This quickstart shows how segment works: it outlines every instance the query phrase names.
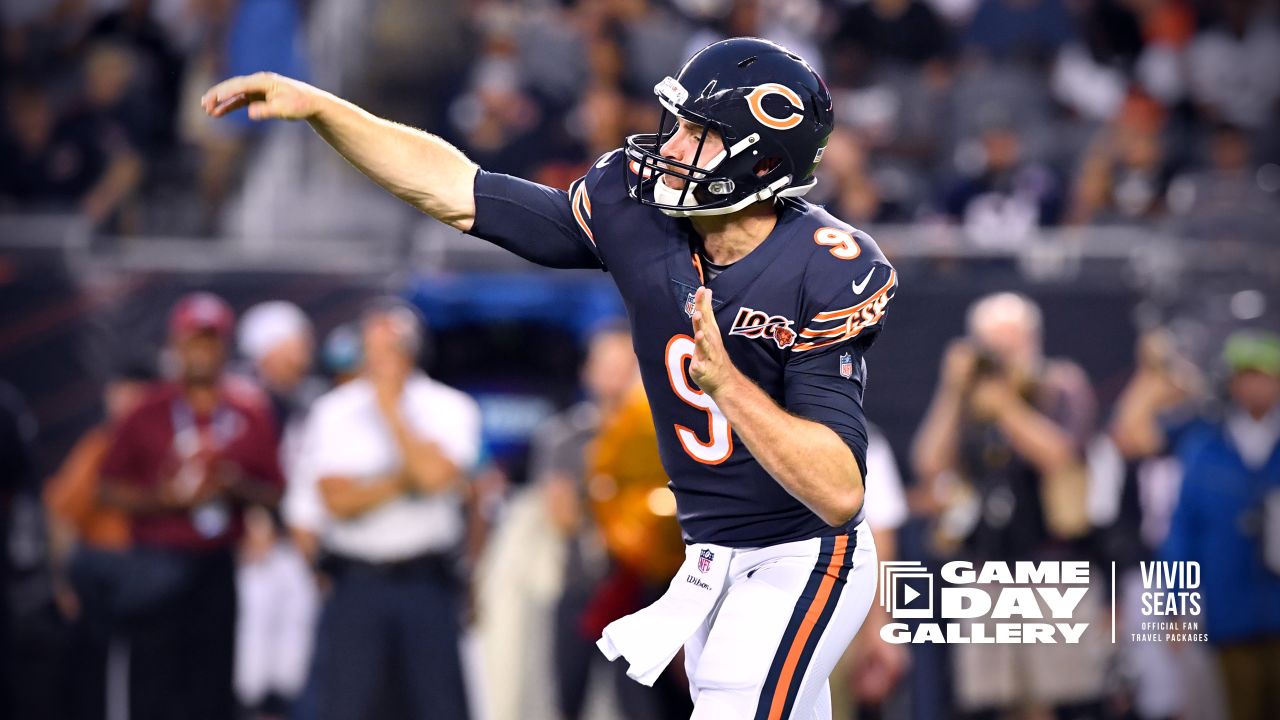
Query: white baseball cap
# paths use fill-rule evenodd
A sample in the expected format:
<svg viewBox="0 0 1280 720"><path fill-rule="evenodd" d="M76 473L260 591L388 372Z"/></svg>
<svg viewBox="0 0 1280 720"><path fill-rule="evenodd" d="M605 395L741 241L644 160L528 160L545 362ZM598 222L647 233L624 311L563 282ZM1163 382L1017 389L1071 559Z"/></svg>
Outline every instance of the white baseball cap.
<svg viewBox="0 0 1280 720"><path fill-rule="evenodd" d="M242 355L256 363L283 341L300 336L310 337L312 333L311 323L303 311L296 305L287 301L267 301L253 306L242 315L238 330L238 345Z"/></svg>

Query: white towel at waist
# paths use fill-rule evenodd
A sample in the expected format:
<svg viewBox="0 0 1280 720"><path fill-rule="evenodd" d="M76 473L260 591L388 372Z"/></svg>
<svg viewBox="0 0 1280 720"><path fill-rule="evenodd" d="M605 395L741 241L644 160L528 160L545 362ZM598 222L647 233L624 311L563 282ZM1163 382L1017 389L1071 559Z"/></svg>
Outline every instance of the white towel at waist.
<svg viewBox="0 0 1280 720"><path fill-rule="evenodd" d="M611 662L621 656L629 662L627 676L650 687L683 645L697 630L715 606L724 588L733 549L712 544L695 544L687 547L685 559L663 596L648 607L610 623L596 644Z"/></svg>

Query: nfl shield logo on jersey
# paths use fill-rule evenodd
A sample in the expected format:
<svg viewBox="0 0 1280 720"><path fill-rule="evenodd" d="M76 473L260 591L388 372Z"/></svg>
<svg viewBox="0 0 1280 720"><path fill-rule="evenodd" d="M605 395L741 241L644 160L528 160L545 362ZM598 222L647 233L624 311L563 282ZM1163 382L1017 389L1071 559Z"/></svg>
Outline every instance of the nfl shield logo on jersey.
<svg viewBox="0 0 1280 720"><path fill-rule="evenodd" d="M701 549L698 564L699 572L704 573L709 572L714 556L713 551L706 549Z"/></svg>
<svg viewBox="0 0 1280 720"><path fill-rule="evenodd" d="M687 316L691 318L695 310L695 293L689 292L687 296L684 308L684 311Z"/></svg>
<svg viewBox="0 0 1280 720"><path fill-rule="evenodd" d="M839 357L839 372L842 377L848 379L852 377L853 371L853 362L851 353L846 352Z"/></svg>

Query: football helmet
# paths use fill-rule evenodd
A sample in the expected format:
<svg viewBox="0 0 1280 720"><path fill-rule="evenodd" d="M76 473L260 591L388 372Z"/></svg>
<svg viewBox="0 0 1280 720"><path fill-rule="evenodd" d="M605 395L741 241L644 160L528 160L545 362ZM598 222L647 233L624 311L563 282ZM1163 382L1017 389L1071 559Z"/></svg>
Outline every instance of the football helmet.
<svg viewBox="0 0 1280 720"><path fill-rule="evenodd" d="M642 204L655 207L672 217L727 214L768 198L803 195L817 183L814 174L834 124L831 94L822 79L803 59L773 42L756 38L733 38L708 45L688 60L675 78L668 77L653 88L663 109L657 133L627 136L625 150L630 172L626 173L629 194ZM662 157L661 148L677 129L679 117L702 127L695 155L688 164ZM698 166L708 134L714 130L722 137L724 150ZM683 180L683 187L676 190L662 181L664 175Z"/></svg>

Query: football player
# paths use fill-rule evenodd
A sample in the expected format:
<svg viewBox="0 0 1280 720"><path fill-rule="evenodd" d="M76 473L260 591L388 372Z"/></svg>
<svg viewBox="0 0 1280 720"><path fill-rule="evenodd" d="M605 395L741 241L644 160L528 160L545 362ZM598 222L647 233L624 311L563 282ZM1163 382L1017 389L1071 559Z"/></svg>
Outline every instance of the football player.
<svg viewBox="0 0 1280 720"><path fill-rule="evenodd" d="M867 375L864 356L879 333L897 284L895 271L870 237L801 198L815 183L814 173L834 123L831 94L813 68L787 49L757 38L736 38L710 44L654 88L664 113L656 133L627 137L624 147L604 155L566 191L483 170L437 136L390 122L299 81L267 73L230 79L209 90L201 104L215 118L245 106L251 119L302 119L368 177L434 218L545 266L609 271L623 296L680 524L691 551L667 594L635 627L618 627L614 651L628 657L632 676L649 683L682 645L697 718L830 718L827 677L865 618L874 594L877 553L862 514L867 436L862 404Z"/></svg>

